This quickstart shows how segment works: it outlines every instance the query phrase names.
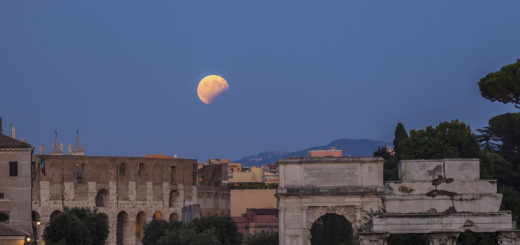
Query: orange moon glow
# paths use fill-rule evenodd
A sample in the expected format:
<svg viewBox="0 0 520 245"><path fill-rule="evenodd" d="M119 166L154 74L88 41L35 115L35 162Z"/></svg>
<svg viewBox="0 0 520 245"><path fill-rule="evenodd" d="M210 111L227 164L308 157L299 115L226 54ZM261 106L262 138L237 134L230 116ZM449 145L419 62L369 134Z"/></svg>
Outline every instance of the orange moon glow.
<svg viewBox="0 0 520 245"><path fill-rule="evenodd" d="M200 81L198 85L197 92L198 96L202 102L206 104L210 104L214 98L224 91L228 89L230 87L229 86L225 79L217 75L210 75L205 77Z"/></svg>

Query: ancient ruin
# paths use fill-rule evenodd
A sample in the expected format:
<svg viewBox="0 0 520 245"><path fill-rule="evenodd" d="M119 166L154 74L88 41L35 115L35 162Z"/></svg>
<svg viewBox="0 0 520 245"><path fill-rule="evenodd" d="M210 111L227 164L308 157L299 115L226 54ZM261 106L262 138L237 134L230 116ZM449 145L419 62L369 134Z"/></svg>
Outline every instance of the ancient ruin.
<svg viewBox="0 0 520 245"><path fill-rule="evenodd" d="M188 217L195 217L199 214L192 214L193 210L200 211L203 215L224 214L229 215L229 191L226 183L227 177L227 166L220 164L207 165L199 169L196 159L163 158L151 157L107 157L72 155L61 155L34 155L32 165L32 197L33 221L35 232L34 236L41 244L44 227L48 224L54 215L63 211L65 207L84 207L108 215L110 232L106 244L129 245L139 244L143 236L143 225L153 219L178 220L184 220Z"/></svg>
<svg viewBox="0 0 520 245"><path fill-rule="evenodd" d="M325 214L334 214L342 216L348 220L362 245L386 245L389 234L427 234L431 245L454 245L460 233L467 231L476 232L497 232L498 245L520 245L519 233L509 211L499 211L502 197L497 191L496 180L480 180L479 159L408 160L399 162L399 175L401 180L386 182L383 186L383 162L382 158L364 157L308 157L304 158L283 159L278 162L280 169L280 185L277 191L280 219L280 245L309 245L311 240L310 231L312 224Z"/></svg>

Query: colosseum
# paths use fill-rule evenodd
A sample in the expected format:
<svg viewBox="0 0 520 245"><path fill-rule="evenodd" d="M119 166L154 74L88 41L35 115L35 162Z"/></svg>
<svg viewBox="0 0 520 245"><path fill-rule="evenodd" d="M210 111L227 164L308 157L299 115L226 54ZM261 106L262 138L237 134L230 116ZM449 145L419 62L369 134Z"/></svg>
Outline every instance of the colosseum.
<svg viewBox="0 0 520 245"><path fill-rule="evenodd" d="M41 244L43 231L53 215L63 212L64 208L81 207L90 209L107 215L109 222L109 234L106 244L111 245L115 244L119 245L140 244L143 234L144 224L154 219L177 220L188 220L195 215L229 214L230 202L229 190L227 186L227 166L223 164L209 164L199 168L196 159L184 159L169 157L119 157L85 156L81 154L56 154L56 149L49 155L34 155L32 161L32 213L34 238Z"/></svg>

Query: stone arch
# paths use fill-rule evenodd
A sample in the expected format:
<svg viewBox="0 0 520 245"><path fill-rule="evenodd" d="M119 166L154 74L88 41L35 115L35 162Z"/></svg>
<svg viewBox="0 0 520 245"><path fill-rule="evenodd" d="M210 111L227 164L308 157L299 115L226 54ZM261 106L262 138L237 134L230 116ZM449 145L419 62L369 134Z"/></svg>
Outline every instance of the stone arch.
<svg viewBox="0 0 520 245"><path fill-rule="evenodd" d="M327 213L320 217L312 224L310 234L310 244L355 244L352 223L347 220L345 216L333 213Z"/></svg>
<svg viewBox="0 0 520 245"><path fill-rule="evenodd" d="M39 226L41 225L40 220L40 214L37 212L33 210L31 214L32 226L32 232L33 232L32 236L35 241L39 240L38 239L38 234Z"/></svg>
<svg viewBox="0 0 520 245"><path fill-rule="evenodd" d="M95 203L96 207L107 207L108 205L108 191L105 189L100 189L97 193L97 194L95 198Z"/></svg>
<svg viewBox="0 0 520 245"><path fill-rule="evenodd" d="M170 216L169 220L170 222L173 221L180 221L179 219L179 215L176 213L172 213Z"/></svg>
<svg viewBox="0 0 520 245"><path fill-rule="evenodd" d="M175 200L176 202L179 196L179 193L175 190L171 190L173 191L170 191L169 198L169 207L174 207Z"/></svg>
<svg viewBox="0 0 520 245"><path fill-rule="evenodd" d="M163 220L164 218L164 217L161 211L157 210L157 212L156 210L153 216L153 219L156 220Z"/></svg>
<svg viewBox="0 0 520 245"><path fill-rule="evenodd" d="M143 212L141 211L137 213L135 223L135 236L136 244L139 244L143 238L144 234L144 228L146 221L146 214Z"/></svg>
<svg viewBox="0 0 520 245"><path fill-rule="evenodd" d="M117 217L116 232L116 245L126 245L130 244L125 241L129 236L131 233L131 228L129 224L129 218L128 214L124 211L120 211L122 212L119 212Z"/></svg>
<svg viewBox="0 0 520 245"><path fill-rule="evenodd" d="M356 208L353 206L337 206L335 207L309 207L306 211L306 216L307 218L306 223L307 229L311 229L313 223L321 217L327 214L336 214L344 217L352 226L355 234L357 232L354 224L356 224Z"/></svg>
<svg viewBox="0 0 520 245"><path fill-rule="evenodd" d="M58 215L64 212L60 211L62 210L54 210L50 215L50 221L54 220L52 219L54 218Z"/></svg>

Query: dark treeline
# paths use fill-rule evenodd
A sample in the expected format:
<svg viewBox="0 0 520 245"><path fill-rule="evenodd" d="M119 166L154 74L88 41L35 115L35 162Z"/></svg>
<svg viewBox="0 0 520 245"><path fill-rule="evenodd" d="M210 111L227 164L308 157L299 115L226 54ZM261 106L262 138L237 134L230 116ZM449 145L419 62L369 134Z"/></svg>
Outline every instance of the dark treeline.
<svg viewBox="0 0 520 245"><path fill-rule="evenodd" d="M512 210L514 221L518 222L520 211L520 113L515 112L498 115L489 120L489 125L482 129L477 129L478 134L472 133L470 127L462 122L455 120L448 122L443 122L434 127L430 126L420 130L411 130L408 134L402 123L398 123L395 130L395 137L393 142L395 153L392 157L386 150L386 146L380 148L373 154L384 158L384 180L398 180L397 168L399 160L415 159L468 158L480 158L480 179L496 179L498 184L498 191L503 194L501 210ZM505 66L499 71L489 74L480 80L478 84L483 97L492 101L498 101L504 103L513 103L516 108L520 108L520 58L516 63ZM467 232L460 235L457 244L487 245L496 244L496 234L475 234ZM389 245L398 244L429 244L425 235L392 235L389 240Z"/></svg>

